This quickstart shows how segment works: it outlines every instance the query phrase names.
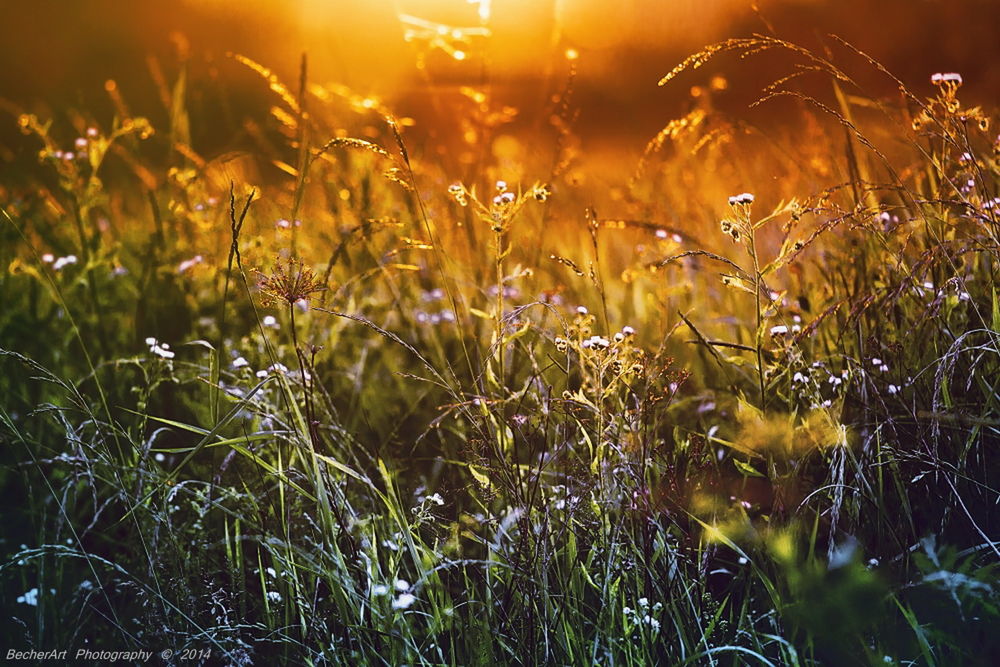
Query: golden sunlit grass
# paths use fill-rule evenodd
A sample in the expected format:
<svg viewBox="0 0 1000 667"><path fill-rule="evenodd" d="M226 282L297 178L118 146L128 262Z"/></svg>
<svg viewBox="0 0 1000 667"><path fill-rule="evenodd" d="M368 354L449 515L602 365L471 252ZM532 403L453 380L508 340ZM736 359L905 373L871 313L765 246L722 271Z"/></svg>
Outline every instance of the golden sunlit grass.
<svg viewBox="0 0 1000 667"><path fill-rule="evenodd" d="M783 53L788 71L762 90L757 105L788 104L786 123L762 128L714 108L730 79L713 72L691 89L691 108L637 148L591 153L573 132L572 80L587 54L570 45L558 50L561 81L533 130L514 124L519 114L481 82L432 101L450 132L393 114L391 102L311 79L305 57L294 85L242 54L230 60L259 77L259 98L239 129L254 149L212 157L198 152L187 77L162 87L164 122L129 116L124 92L111 85L113 119L74 110L67 121L22 114L17 124L33 142L21 183L1 184L0 434L7 445L0 485L21 503L4 546L4 600L17 624L10 646L204 649L223 664L972 664L997 646L997 470L1000 303L997 297L998 140L990 133L994 110L964 104L959 74L935 74L921 96L849 44L823 55L767 35L709 46L667 73L664 85L728 54ZM438 50L463 66L479 61L491 5L478 2L478 28L453 29L406 14L400 18L429 81ZM893 99L867 97L837 58L857 60L899 89Z"/></svg>

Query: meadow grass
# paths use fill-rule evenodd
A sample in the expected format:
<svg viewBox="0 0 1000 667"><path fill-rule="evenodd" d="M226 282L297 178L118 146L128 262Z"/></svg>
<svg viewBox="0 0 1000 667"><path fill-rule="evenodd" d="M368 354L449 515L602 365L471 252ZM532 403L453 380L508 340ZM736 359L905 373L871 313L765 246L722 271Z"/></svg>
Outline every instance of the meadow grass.
<svg viewBox="0 0 1000 667"><path fill-rule="evenodd" d="M207 650L219 664L772 664L990 664L999 654L997 445L999 441L998 145L990 109L968 108L960 99L961 78L936 76L926 98L844 43L839 57L882 73L899 91L894 99L869 98L834 60L772 37L726 41L691 57L661 83L731 52L780 51L793 72L762 91L760 104L791 104L789 128L765 133L713 109L710 96L725 84L718 74L622 174L598 212L566 98L554 103L552 153L540 156L502 132L511 115L480 90L463 91L461 160L437 156L431 141L376 99L309 82L304 62L297 88L246 57L270 96L249 126L256 152L207 160L191 147L183 76L168 94L162 127L126 112L103 124L80 109L55 122L25 114L18 121L40 151L19 182L1 184L0 259L0 425L5 499L2 577L5 647ZM802 75L822 81L823 96L795 87ZM266 178L254 165L278 166L284 178Z"/></svg>

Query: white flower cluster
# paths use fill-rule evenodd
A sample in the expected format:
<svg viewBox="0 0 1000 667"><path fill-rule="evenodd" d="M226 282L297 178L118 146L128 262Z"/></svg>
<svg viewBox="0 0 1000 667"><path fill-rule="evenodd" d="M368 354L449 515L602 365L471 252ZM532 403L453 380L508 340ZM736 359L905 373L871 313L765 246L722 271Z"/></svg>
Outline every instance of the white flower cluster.
<svg viewBox="0 0 1000 667"><path fill-rule="evenodd" d="M17 597L16 601L19 603L26 604L30 606L37 606L38 602L38 594L39 592L37 588L33 588L21 595Z"/></svg>
<svg viewBox="0 0 1000 667"><path fill-rule="evenodd" d="M961 74L952 72L950 73L936 73L931 76L931 82L935 85L941 85L945 83L949 83L957 85L961 85L963 81Z"/></svg>
<svg viewBox="0 0 1000 667"><path fill-rule="evenodd" d="M622 609L627 621L626 625L640 626L644 625L648 627L654 634L659 632L661 626L660 621L651 615L650 610L654 613L659 612L662 608L662 603L658 602L650 607L648 598L642 597L637 602L637 609L633 609L627 606Z"/></svg>
<svg viewBox="0 0 1000 667"><path fill-rule="evenodd" d="M273 373L288 374L288 368L282 363L278 362L270 366L265 370L256 371L256 377L262 379ZM306 379L309 379L308 374Z"/></svg>
<svg viewBox="0 0 1000 667"><path fill-rule="evenodd" d="M409 582L404 579L396 579L393 584L393 588L400 594L392 600L391 607L396 610L403 610L408 608L416 602L417 598L411 591L411 586ZM388 595L390 592L389 586L382 584L372 586L372 594L378 596Z"/></svg>
<svg viewBox="0 0 1000 667"><path fill-rule="evenodd" d="M54 271L59 271L69 265L76 264L78 260L77 256L72 254L57 258L52 253L44 253L41 258L43 262L52 264Z"/></svg>
<svg viewBox="0 0 1000 667"><path fill-rule="evenodd" d="M728 200L730 205L736 206L737 205L748 205L753 203L755 196L750 193L745 192L738 195L730 196Z"/></svg>
<svg viewBox="0 0 1000 667"><path fill-rule="evenodd" d="M165 359L172 359L176 356L168 344L159 342L155 337L146 337L145 342L149 348L151 353Z"/></svg>

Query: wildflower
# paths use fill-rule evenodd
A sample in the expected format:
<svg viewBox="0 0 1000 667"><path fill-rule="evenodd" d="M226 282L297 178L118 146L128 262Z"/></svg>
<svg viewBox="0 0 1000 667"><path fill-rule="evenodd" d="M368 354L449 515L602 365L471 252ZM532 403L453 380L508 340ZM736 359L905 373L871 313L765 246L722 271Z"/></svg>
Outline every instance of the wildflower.
<svg viewBox="0 0 1000 667"><path fill-rule="evenodd" d="M403 593L392 602L392 608L397 610L409 608L417 599L415 596L409 593Z"/></svg>
<svg viewBox="0 0 1000 667"><path fill-rule="evenodd" d="M800 372L796 372L793 377L793 382L802 383L808 382L806 376Z"/></svg>
<svg viewBox="0 0 1000 667"><path fill-rule="evenodd" d="M275 603L279 603L282 601L282 597L280 593L276 591L268 591L267 594L268 600Z"/></svg>
<svg viewBox="0 0 1000 667"><path fill-rule="evenodd" d="M513 203L516 199L515 195L511 192L503 192L495 197L494 197L493 201L494 205L499 206L505 206Z"/></svg>
<svg viewBox="0 0 1000 667"><path fill-rule="evenodd" d="M582 305L577 307L576 311L579 316L585 316L589 314L589 313L588 309L584 306L583 307Z"/></svg>
<svg viewBox="0 0 1000 667"><path fill-rule="evenodd" d="M395 589L399 591L405 591L409 590L410 586L409 582L404 579L397 579L394 583Z"/></svg>
<svg viewBox="0 0 1000 667"><path fill-rule="evenodd" d="M52 263L55 259L53 254L51 253L46 253L41 256L42 261L45 263Z"/></svg>
<svg viewBox="0 0 1000 667"><path fill-rule="evenodd" d="M266 315L262 320L262 325L265 327L277 329L279 325L275 317L271 315Z"/></svg>
<svg viewBox="0 0 1000 667"><path fill-rule="evenodd" d="M96 127L91 127L87 128L86 134L88 138L96 138L98 135L98 131Z"/></svg>
<svg viewBox="0 0 1000 667"><path fill-rule="evenodd" d="M462 206L467 206L468 202L466 195L465 188L460 184L456 183L449 186L448 190L450 195L454 198L456 202Z"/></svg>
<svg viewBox="0 0 1000 667"><path fill-rule="evenodd" d="M78 137L75 141L74 144L77 150L84 150L87 148L88 142L86 138L82 137Z"/></svg>
<svg viewBox="0 0 1000 667"><path fill-rule="evenodd" d="M622 328L622 329L621 333L625 335L626 336L631 336L635 334L635 329L632 327L627 325Z"/></svg>
<svg viewBox="0 0 1000 667"><path fill-rule="evenodd" d="M30 606L37 606L38 602L38 588L33 588L16 599L18 603L26 604Z"/></svg>
<svg viewBox="0 0 1000 667"><path fill-rule="evenodd" d="M771 335L776 337L778 336L782 336L788 333L788 327L785 325L778 325L771 327L770 332Z"/></svg>
<svg viewBox="0 0 1000 667"><path fill-rule="evenodd" d="M147 337L145 340L146 345L150 348L150 352L165 359L172 359L175 357L175 353L170 350L170 346L165 343L161 343L154 337Z"/></svg>
<svg viewBox="0 0 1000 667"><path fill-rule="evenodd" d="M375 595L386 595L388 592L388 587L383 584L379 584L372 587L372 593Z"/></svg>
<svg viewBox="0 0 1000 667"><path fill-rule="evenodd" d="M533 191L533 196L537 201L541 202L545 202L552 193L546 185L541 185L535 187Z"/></svg>
<svg viewBox="0 0 1000 667"><path fill-rule="evenodd" d="M74 255L71 254L64 257L61 257L55 260L53 264L53 269L58 271L66 266L78 263L78 258Z"/></svg>
<svg viewBox="0 0 1000 667"><path fill-rule="evenodd" d="M614 335L614 341L618 343L624 341L625 337L624 333L619 332Z"/></svg>
<svg viewBox="0 0 1000 667"><path fill-rule="evenodd" d="M232 368L240 368L245 367L249 365L249 362L242 356L238 356L232 363Z"/></svg>
<svg viewBox="0 0 1000 667"><path fill-rule="evenodd" d="M442 497L439 493L434 493L434 494L426 498L426 500L433 503L438 506L444 506L444 501Z"/></svg>
<svg viewBox="0 0 1000 667"><path fill-rule="evenodd" d="M590 345L585 345L585 347L593 347L603 349L605 349L610 346L610 341L606 338L599 336L595 335L583 343L590 343Z"/></svg>
<svg viewBox="0 0 1000 667"><path fill-rule="evenodd" d="M421 297L423 301L427 302L431 302L436 301L442 299L445 295L443 289L439 288L435 288L428 291L423 292Z"/></svg>
<svg viewBox="0 0 1000 667"><path fill-rule="evenodd" d="M641 597L637 602L638 606L643 609L648 608L649 604L648 598L644 597Z"/></svg>
<svg viewBox="0 0 1000 667"><path fill-rule="evenodd" d="M888 387L888 392L893 395L897 394L899 390L899 387L893 384L889 384Z"/></svg>
<svg viewBox="0 0 1000 667"><path fill-rule="evenodd" d="M557 337L554 342L557 350L564 353L568 347L568 341L561 337Z"/></svg>
<svg viewBox="0 0 1000 667"><path fill-rule="evenodd" d="M182 261L178 266L177 271L178 274L184 273L203 261L203 256L199 254L187 260Z"/></svg>
<svg viewBox="0 0 1000 667"><path fill-rule="evenodd" d="M502 193L506 192L508 187L506 182L502 180L498 180L496 183L496 189L498 193Z"/></svg>

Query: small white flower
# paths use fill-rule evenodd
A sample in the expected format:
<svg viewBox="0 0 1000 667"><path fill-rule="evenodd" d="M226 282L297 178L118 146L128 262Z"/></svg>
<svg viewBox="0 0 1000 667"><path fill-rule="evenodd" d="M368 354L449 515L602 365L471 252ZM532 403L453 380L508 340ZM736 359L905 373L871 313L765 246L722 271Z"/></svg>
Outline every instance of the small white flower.
<svg viewBox="0 0 1000 667"><path fill-rule="evenodd" d="M496 183L496 188L497 192L502 193L506 191L508 186L506 182L502 180L498 180Z"/></svg>
<svg viewBox="0 0 1000 667"><path fill-rule="evenodd" d="M53 264L53 269L58 271L67 266L72 264L76 264L78 260L76 256L71 254L64 257L61 257L55 260Z"/></svg>
<svg viewBox="0 0 1000 667"><path fill-rule="evenodd" d="M622 328L621 334L622 333L626 336L631 336L635 334L635 329L632 327L627 325Z"/></svg>
<svg viewBox="0 0 1000 667"><path fill-rule="evenodd" d="M888 387L888 392L893 395L897 394L899 390L898 386L893 384L889 384Z"/></svg>
<svg viewBox="0 0 1000 667"><path fill-rule="evenodd" d="M268 591L267 596L270 601L274 603L279 603L282 601L282 597L280 593L276 591Z"/></svg>
<svg viewBox="0 0 1000 667"><path fill-rule="evenodd" d="M404 579L396 579L394 584L395 589L399 591L405 591L409 590L410 586L409 582Z"/></svg>
<svg viewBox="0 0 1000 667"><path fill-rule="evenodd" d="M628 615L632 613L632 609L630 607L626 606L623 609L623 613L626 615Z"/></svg>
<svg viewBox="0 0 1000 667"><path fill-rule="evenodd" d="M249 365L249 362L242 356L238 356L232 363L232 368L241 368Z"/></svg>
<svg viewBox="0 0 1000 667"><path fill-rule="evenodd" d="M641 597L637 602L637 603L639 607L644 609L648 607L649 603L648 598L644 597Z"/></svg>
<svg viewBox="0 0 1000 667"><path fill-rule="evenodd" d="M160 345L154 345L151 349L152 353L165 359L172 359L175 357L175 353L169 349L168 345L164 343Z"/></svg>
<svg viewBox="0 0 1000 667"><path fill-rule="evenodd" d="M589 311L586 307L581 305L576 308L576 311L578 315L582 316L586 316L589 312Z"/></svg>
<svg viewBox="0 0 1000 667"><path fill-rule="evenodd" d="M265 571L270 577L274 578L278 575L277 574L273 567L267 567Z"/></svg>
<svg viewBox="0 0 1000 667"><path fill-rule="evenodd" d="M177 269L177 273L184 273L188 271L195 266L203 261L203 256L199 254L189 259L183 261L179 264Z"/></svg>
<svg viewBox="0 0 1000 667"><path fill-rule="evenodd" d="M372 591L373 594L378 596L385 595L390 591L387 586L383 584L380 584L373 586Z"/></svg>
<svg viewBox="0 0 1000 667"><path fill-rule="evenodd" d="M262 379L268 376L268 371L264 370L260 370L255 373L255 377Z"/></svg>
<svg viewBox="0 0 1000 667"><path fill-rule="evenodd" d="M412 605L417 599L415 596L409 593L403 593L392 602L392 609L406 609Z"/></svg>
<svg viewBox="0 0 1000 667"><path fill-rule="evenodd" d="M667 231L663 229L657 229L655 232L655 236L660 239L665 239L669 236L668 235Z"/></svg>
<svg viewBox="0 0 1000 667"><path fill-rule="evenodd" d="M51 253L46 253L41 256L42 261L45 263L52 263L55 259L53 254Z"/></svg>
<svg viewBox="0 0 1000 667"><path fill-rule="evenodd" d="M16 599L17 603L22 603L31 606L37 606L38 602L38 588L33 588Z"/></svg>
<svg viewBox="0 0 1000 667"><path fill-rule="evenodd" d="M785 325L778 325L771 327L770 332L771 336L780 336L784 335L788 333L788 327Z"/></svg>
<svg viewBox="0 0 1000 667"><path fill-rule="evenodd" d="M165 462L166 458L164 454L160 452L159 452L154 455L154 459L155 461L160 463Z"/></svg>
<svg viewBox="0 0 1000 667"><path fill-rule="evenodd" d="M275 329L279 327L277 320L274 316L270 315L265 315L261 322L264 327L275 328Z"/></svg>

